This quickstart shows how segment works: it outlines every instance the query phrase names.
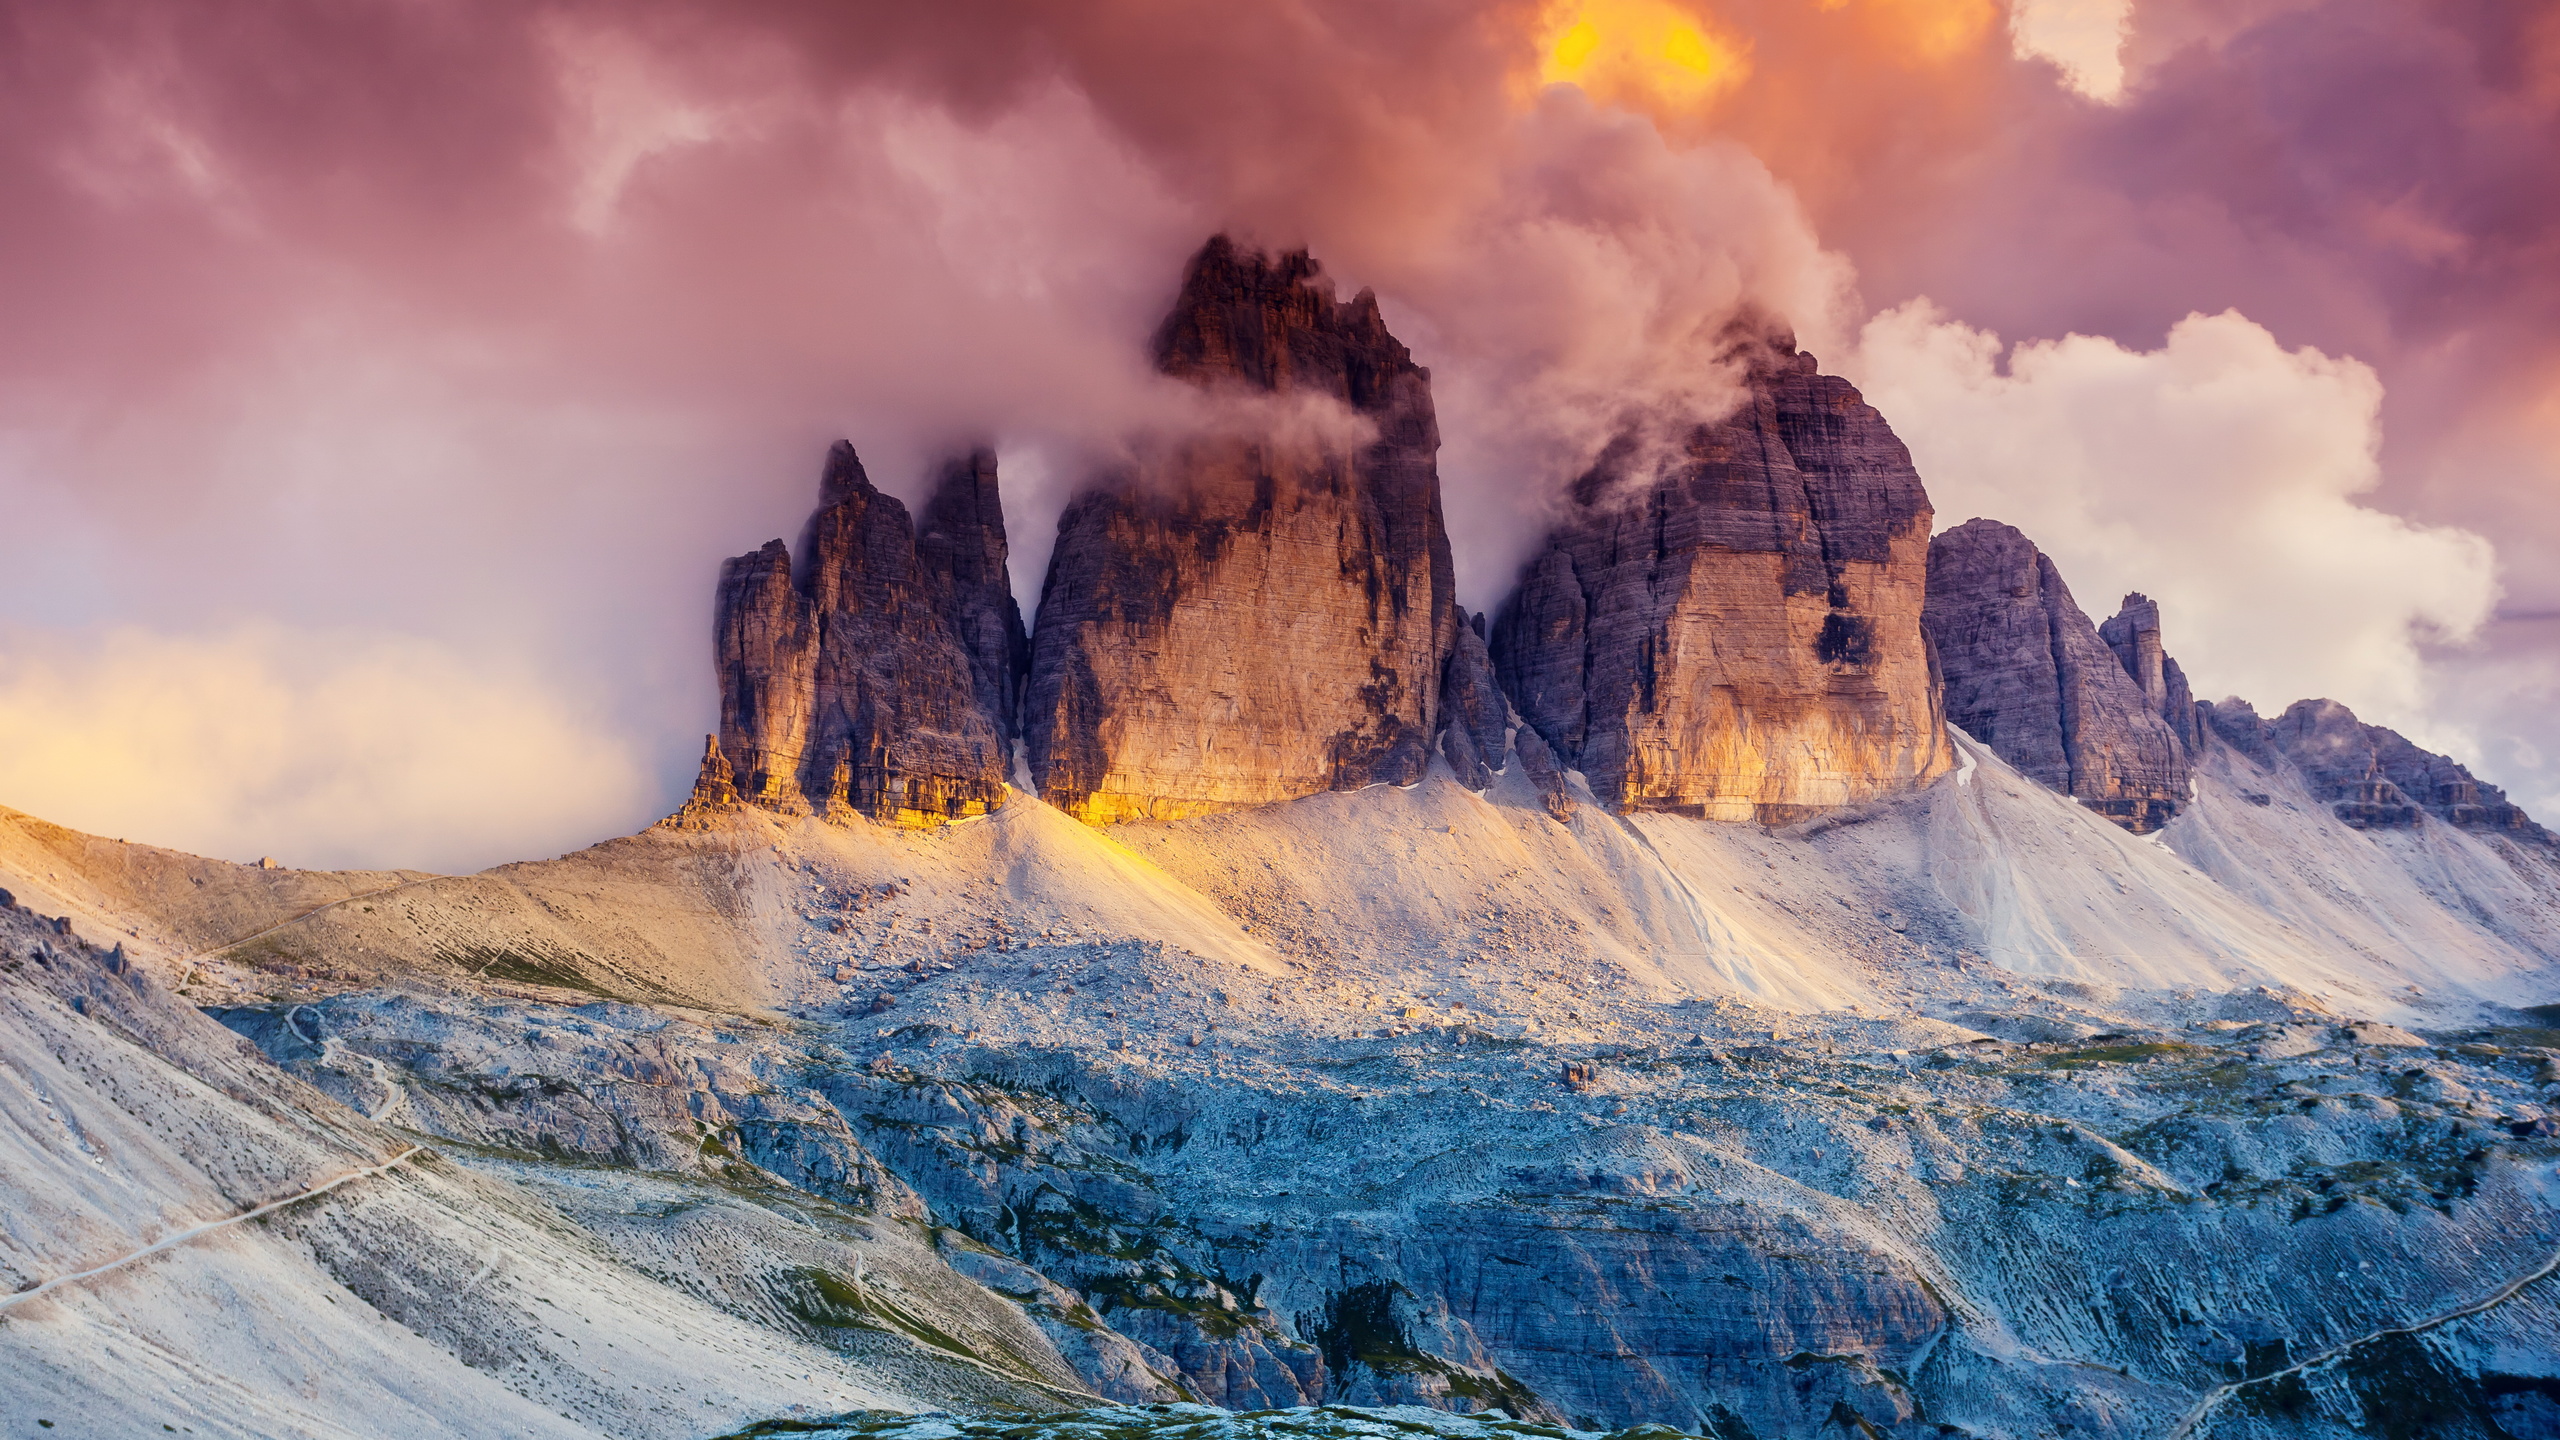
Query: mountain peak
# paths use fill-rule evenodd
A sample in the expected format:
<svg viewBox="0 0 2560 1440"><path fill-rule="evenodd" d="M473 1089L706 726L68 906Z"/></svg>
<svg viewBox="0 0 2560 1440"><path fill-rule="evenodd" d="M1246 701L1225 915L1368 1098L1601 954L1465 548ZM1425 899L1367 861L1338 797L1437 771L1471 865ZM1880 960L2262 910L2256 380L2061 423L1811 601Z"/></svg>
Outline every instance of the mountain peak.
<svg viewBox="0 0 2560 1440"><path fill-rule="evenodd" d="M1391 377L1404 373L1428 374L1413 365L1409 350L1389 332L1373 292L1364 289L1347 301L1339 300L1332 282L1305 249L1273 254L1241 247L1224 234L1212 238L1187 266L1181 291L1153 340L1153 357L1162 373L1209 383L1234 380L1263 390L1322 392L1369 413L1392 403Z"/></svg>

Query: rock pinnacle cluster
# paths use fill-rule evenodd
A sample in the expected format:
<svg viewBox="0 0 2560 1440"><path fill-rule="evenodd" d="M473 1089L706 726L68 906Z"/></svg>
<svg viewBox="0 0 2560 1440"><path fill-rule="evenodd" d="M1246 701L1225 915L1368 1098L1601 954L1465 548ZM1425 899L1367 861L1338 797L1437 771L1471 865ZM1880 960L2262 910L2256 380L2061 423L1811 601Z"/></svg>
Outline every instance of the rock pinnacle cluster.
<svg viewBox="0 0 2560 1440"><path fill-rule="evenodd" d="M1215 236L1192 258L1151 344L1154 367L1198 395L1191 422L1128 438L1124 460L1091 475L1065 508L1029 631L1014 600L995 455L979 448L941 463L918 516L873 485L847 441L827 455L818 509L796 554L781 539L723 565L716 626L722 713L684 816L740 805L926 827L1000 808L1014 783L1089 824L1165 821L1423 778L1435 762L1477 791L1516 765L1561 823L1581 804L1777 826L1926 787L1955 763L1951 725L2039 782L2140 835L2177 817L2212 746L2296 762L2340 818L2361 829L2409 828L2423 817L2539 841L2546 832L2465 769L2322 699L2264 721L2244 701L2200 702L2168 646L2160 605L2138 591L2094 624L2049 558L2016 528L1978 517L1930 539L1934 511L1918 471L1884 417L1777 328L1736 326L1728 409L1625 434L1564 489L1563 513L1494 615L1471 614L1456 602L1429 373L1391 331L1371 291L1344 298L1307 252L1261 253Z"/></svg>
<svg viewBox="0 0 2560 1440"><path fill-rule="evenodd" d="M775 809L920 827L986 812L1005 803L1007 706L1020 649L1020 623L1002 586L1005 538L990 456L974 456L945 467L927 511L928 526L921 540L902 503L875 488L849 443L838 442L827 455L820 497L797 565L781 539L724 563L718 585L716 651L722 698L721 730L707 751L696 801L719 794L721 768L738 799Z"/></svg>

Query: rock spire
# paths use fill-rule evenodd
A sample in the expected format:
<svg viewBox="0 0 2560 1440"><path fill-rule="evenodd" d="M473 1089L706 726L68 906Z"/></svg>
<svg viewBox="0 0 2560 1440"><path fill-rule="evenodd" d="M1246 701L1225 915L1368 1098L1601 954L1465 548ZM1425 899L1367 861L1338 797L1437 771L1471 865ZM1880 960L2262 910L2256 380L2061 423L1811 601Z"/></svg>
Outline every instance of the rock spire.
<svg viewBox="0 0 2560 1440"><path fill-rule="evenodd" d="M1036 625L1022 724L1032 774L1045 799L1094 824L1139 817L1166 819L1423 776L1456 622L1450 554L1441 514L1436 459L1439 438L1426 373L1388 330L1369 291L1343 301L1305 252L1261 255L1218 236L1196 255L1152 347L1159 370L1198 385L1244 419L1141 447L1140 460L1098 478L1063 514Z"/></svg>
<svg viewBox="0 0 2560 1440"><path fill-rule="evenodd" d="M2178 737L2192 760L2207 740L2188 681L2177 661L2166 652L2158 604L2139 591L2124 596L2117 614L2099 626L2099 633L2147 700Z"/></svg>
<svg viewBox="0 0 2560 1440"><path fill-rule="evenodd" d="M1490 653L1515 708L1563 763L1584 771L1595 796L1614 807L1776 823L1924 784L1950 764L1935 679L1920 628L1931 506L1906 449L1855 389L1779 338L1748 368L1746 396L1733 416L1691 428L1669 463L1643 463L1624 445L1571 488L1569 515L1530 564L1494 629Z"/></svg>
<svg viewBox="0 0 2560 1440"><path fill-rule="evenodd" d="M1021 685L1029 664L1029 641L1010 581L1008 541L999 493L996 459L992 451L983 447L944 463L919 520L916 547L919 570L942 590L937 604L969 659L972 685L980 706L1008 745L1019 735L1018 712Z"/></svg>
<svg viewBox="0 0 2560 1440"><path fill-rule="evenodd" d="M849 442L830 449L798 572L782 540L724 563L718 586L716 660L722 695L721 731L708 747L694 805L721 794L724 779L742 801L780 810L924 826L990 810L1003 804L1008 753L1004 726L1020 621L989 589L1002 586L1004 543L991 457L978 454L947 466L931 503L922 544L903 504L874 487Z"/></svg>

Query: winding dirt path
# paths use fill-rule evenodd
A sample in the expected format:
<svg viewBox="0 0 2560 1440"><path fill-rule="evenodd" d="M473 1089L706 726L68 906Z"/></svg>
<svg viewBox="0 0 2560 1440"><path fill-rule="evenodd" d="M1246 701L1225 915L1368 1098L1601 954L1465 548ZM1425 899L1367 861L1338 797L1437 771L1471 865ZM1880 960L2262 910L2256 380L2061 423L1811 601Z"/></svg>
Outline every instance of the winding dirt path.
<svg viewBox="0 0 2560 1440"><path fill-rule="evenodd" d="M340 906L451 878L446 876L433 876L426 879L406 881L372 890L355 893L318 905L252 934L180 957L178 962L183 972L190 970L198 963L278 933Z"/></svg>
<svg viewBox="0 0 2560 1440"><path fill-rule="evenodd" d="M2221 1385L2206 1393L2165 1435L2162 1440L2189 1440L2195 1430L2222 1401L2243 1389L2297 1375L2333 1362L2374 1341L2397 1336L2416 1335L2502 1305L2529 1286L2560 1271L2560 1249L2556 1249L2536 1269L2510 1280L2486 1297L2410 1324L2383 1328L2342 1343L2268 1374Z"/></svg>
<svg viewBox="0 0 2560 1440"><path fill-rule="evenodd" d="M204 1236L255 1219L324 1194L355 1181L386 1172L421 1153L425 1147L413 1145L388 1161L344 1173L289 1197L273 1201L240 1214L179 1231L101 1265L46 1281L39 1285L0 1298L0 1313L57 1289L84 1282Z"/></svg>

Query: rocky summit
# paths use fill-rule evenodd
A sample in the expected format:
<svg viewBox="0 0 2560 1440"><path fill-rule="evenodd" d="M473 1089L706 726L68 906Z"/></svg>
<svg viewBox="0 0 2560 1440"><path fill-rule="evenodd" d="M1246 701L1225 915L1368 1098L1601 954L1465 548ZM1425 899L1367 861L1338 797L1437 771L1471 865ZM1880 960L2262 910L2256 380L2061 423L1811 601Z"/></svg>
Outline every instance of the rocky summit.
<svg viewBox="0 0 2560 1440"><path fill-rule="evenodd" d="M728 561L716 592L721 724L677 815L570 855L457 876L238 864L91 835L0 808L0 1420L8 1435L601 1440L1390 1440L2526 1440L2560 1431L2560 844L2470 771L2321 700L2263 719L2241 701L2195 702L2145 597L2096 627L2027 536L1981 519L1937 537L1920 479L1880 415L1784 342L1743 354L1733 412L1603 456L1494 624L1451 597L1427 379L1364 296L1340 300L1310 259L1212 243L1193 263L1154 357L1192 409L1068 507L1033 634L1021 630L993 456L940 465L914 518L836 446L807 538Z"/></svg>
<svg viewBox="0 0 2560 1440"><path fill-rule="evenodd" d="M1179 817L1421 777L1434 739L1442 670L1457 624L1436 464L1439 437L1426 372L1391 334L1369 292L1342 301L1308 255L1252 253L1218 237L1194 258L1153 346L1160 370L1202 388L1209 418L1193 433L1145 438L1132 465L1101 477L1065 511L1040 602L1023 722L1032 777L1045 801L1088 821Z"/></svg>
<svg viewBox="0 0 2560 1440"><path fill-rule="evenodd" d="M716 636L723 715L696 800L735 796L762 806L920 826L987 812L1005 802L1011 692L1022 646L1019 617L1002 576L1006 544L991 455L978 455L945 468L930 505L922 544L903 504L874 487L850 443L838 442L825 459L820 507L811 520L799 568L780 539L723 564L717 591Z"/></svg>
<svg viewBox="0 0 2560 1440"><path fill-rule="evenodd" d="M1935 538L1929 549L1925 625L1943 671L1948 719L2030 776L2139 834L2154 832L2174 816L2187 794L2190 768L2188 750L2168 721L2173 663L2161 652L2156 608L2139 608L2140 596L2128 597L2128 612L2109 623L2123 641L2116 649L2082 613L2052 562L2014 527L1975 518Z"/></svg>
<svg viewBox="0 0 2560 1440"><path fill-rule="evenodd" d="M1815 360L1781 339L1749 364L1736 413L1688 430L1667 458L1634 443L1617 448L1571 488L1570 514L1535 559L1494 627L1492 656L1520 715L1608 808L1780 823L1922 785L1949 767L1950 755L1921 621L1931 508L1904 446L1848 382L1819 373Z"/></svg>
<svg viewBox="0 0 2560 1440"><path fill-rule="evenodd" d="M2263 719L2244 701L2234 699L2199 707L2216 737L2262 759L2280 756L2299 767L2322 799L2330 802L2340 819L2358 828L2410 828L2427 815L2463 829L2508 832L2548 844L2550 835L2497 787L2483 783L2454 759L2422 749L2392 729L2362 724L2350 709L2327 698L2298 701L2272 721Z"/></svg>

